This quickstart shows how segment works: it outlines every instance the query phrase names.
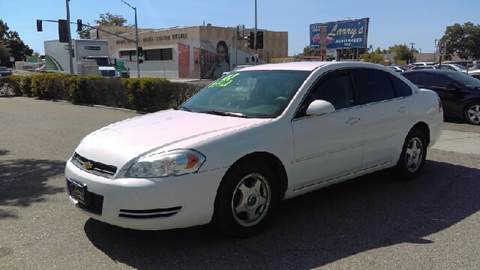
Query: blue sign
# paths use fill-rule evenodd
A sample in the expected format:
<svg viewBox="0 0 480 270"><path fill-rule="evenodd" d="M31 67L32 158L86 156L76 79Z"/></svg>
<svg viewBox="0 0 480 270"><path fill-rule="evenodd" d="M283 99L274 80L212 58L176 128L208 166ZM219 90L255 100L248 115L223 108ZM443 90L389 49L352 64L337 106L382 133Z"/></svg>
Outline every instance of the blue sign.
<svg viewBox="0 0 480 270"><path fill-rule="evenodd" d="M310 27L310 47L326 49L364 48L367 48L367 39L369 18L364 18L362 19L331 22L311 24Z"/></svg>

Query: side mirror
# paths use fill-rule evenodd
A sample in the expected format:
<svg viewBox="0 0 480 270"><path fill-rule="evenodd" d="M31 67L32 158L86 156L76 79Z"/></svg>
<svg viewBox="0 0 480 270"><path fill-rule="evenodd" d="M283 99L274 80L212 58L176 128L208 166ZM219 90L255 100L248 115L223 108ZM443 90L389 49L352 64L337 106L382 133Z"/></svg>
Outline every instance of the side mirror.
<svg viewBox="0 0 480 270"><path fill-rule="evenodd" d="M314 116L322 115L334 112L335 111L335 107L329 102L324 100L314 100L308 107L306 111L307 116L308 115L316 115Z"/></svg>

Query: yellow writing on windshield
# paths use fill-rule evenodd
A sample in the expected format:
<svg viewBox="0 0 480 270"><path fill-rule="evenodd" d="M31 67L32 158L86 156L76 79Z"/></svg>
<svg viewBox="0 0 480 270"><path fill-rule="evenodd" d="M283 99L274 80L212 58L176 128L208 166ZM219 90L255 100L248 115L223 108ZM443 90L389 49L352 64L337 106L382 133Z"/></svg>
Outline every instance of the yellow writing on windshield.
<svg viewBox="0 0 480 270"><path fill-rule="evenodd" d="M238 73L231 73L215 81L208 86L208 88L222 88L227 86L231 84L235 78L240 74Z"/></svg>

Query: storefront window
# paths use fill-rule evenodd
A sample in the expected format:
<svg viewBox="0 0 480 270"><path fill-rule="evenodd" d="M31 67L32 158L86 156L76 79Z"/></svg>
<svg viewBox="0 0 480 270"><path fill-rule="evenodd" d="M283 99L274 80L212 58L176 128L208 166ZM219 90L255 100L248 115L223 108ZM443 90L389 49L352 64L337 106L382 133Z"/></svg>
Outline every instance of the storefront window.
<svg viewBox="0 0 480 270"><path fill-rule="evenodd" d="M160 49L144 50L145 61L164 60L173 60L173 52L172 48L167 48L163 49Z"/></svg>
<svg viewBox="0 0 480 270"><path fill-rule="evenodd" d="M120 51L119 53L119 57L122 59L129 61L134 61L136 58L136 54L135 50L128 50L124 51Z"/></svg>

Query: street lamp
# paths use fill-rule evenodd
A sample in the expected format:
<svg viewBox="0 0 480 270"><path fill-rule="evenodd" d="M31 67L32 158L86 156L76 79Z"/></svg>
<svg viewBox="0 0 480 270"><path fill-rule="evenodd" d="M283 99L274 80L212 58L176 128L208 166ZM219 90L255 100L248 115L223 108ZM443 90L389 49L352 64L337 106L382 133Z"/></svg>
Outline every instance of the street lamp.
<svg viewBox="0 0 480 270"><path fill-rule="evenodd" d="M258 62L258 57L257 40L257 34L258 30L257 25L257 0L255 0L255 25L254 46L256 52L255 61L255 66Z"/></svg>
<svg viewBox="0 0 480 270"><path fill-rule="evenodd" d="M138 8L134 7L127 2L123 0L120 1L122 2L134 10L135 18L135 37L136 49L135 47L136 54L136 58L137 74L137 78L140 78L140 74L139 55L139 49L138 51L139 45L138 31L137 16L137 9Z"/></svg>
<svg viewBox="0 0 480 270"><path fill-rule="evenodd" d="M70 74L74 74L73 65L73 51L71 35L70 26L70 15L69 4L70 0L66 0L66 17L68 28L67 26L68 44L69 62L69 64Z"/></svg>

